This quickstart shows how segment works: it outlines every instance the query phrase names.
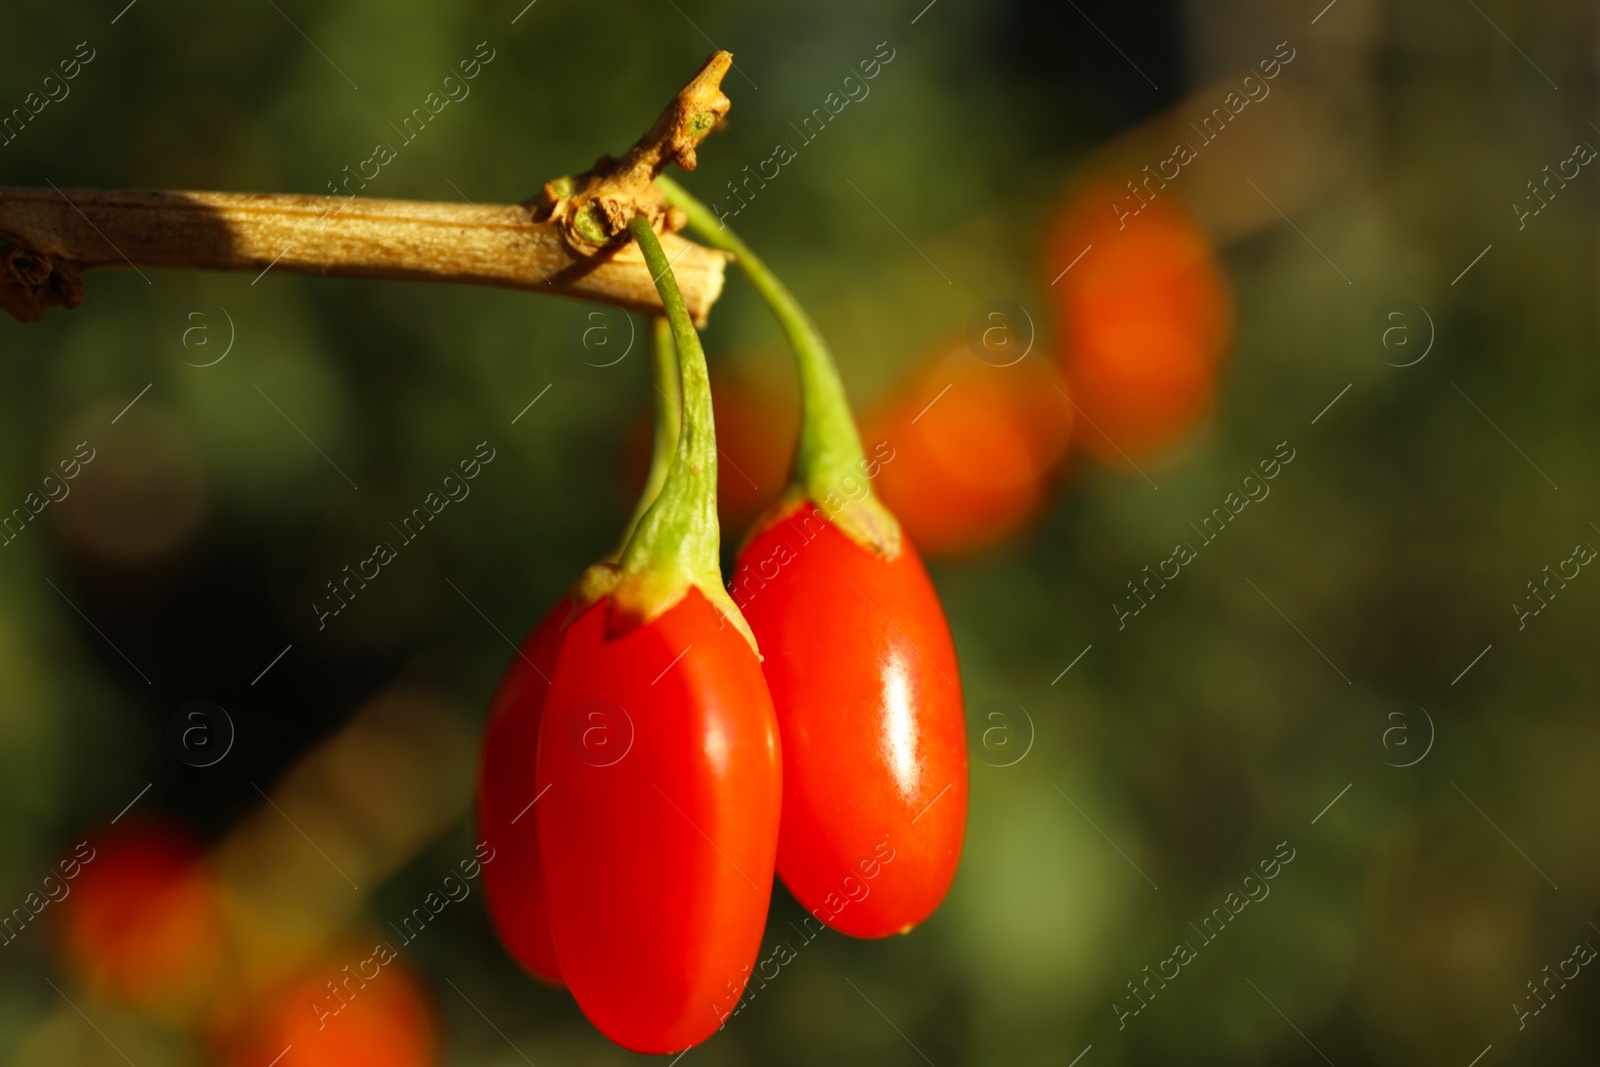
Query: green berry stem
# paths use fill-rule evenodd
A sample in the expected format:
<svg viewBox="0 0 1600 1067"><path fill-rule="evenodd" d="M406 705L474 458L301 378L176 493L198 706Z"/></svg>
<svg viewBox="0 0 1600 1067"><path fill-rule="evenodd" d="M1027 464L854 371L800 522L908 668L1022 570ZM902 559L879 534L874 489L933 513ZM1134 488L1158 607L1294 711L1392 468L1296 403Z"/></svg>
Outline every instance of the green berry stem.
<svg viewBox="0 0 1600 1067"><path fill-rule="evenodd" d="M651 453L645 482L614 558L618 558L643 516L659 495L675 456L682 414L682 405L677 356L670 323L664 316L652 317L651 378L654 394L652 407L653 427Z"/></svg>
<svg viewBox="0 0 1600 1067"><path fill-rule="evenodd" d="M654 502L645 510L621 554L612 594L624 613L645 622L675 605L691 586L698 588L710 603L733 622L755 646L744 620L723 586L719 559L720 533L717 512L717 455L709 379L703 349L660 241L646 216L636 216L628 223L628 231L640 247L665 308L681 383L682 419L673 456Z"/></svg>
<svg viewBox="0 0 1600 1067"><path fill-rule="evenodd" d="M791 477L790 497L803 497L822 507L828 516L856 541L885 555L897 553L901 534L896 520L874 497L864 474L868 467L843 385L825 339L791 292L766 265L711 209L669 178L657 177L656 186L671 205L682 210L691 226L707 244L733 254L740 268L776 317L793 350L801 388L802 421ZM865 496L844 493L845 489L866 486ZM852 507L851 496L860 497Z"/></svg>

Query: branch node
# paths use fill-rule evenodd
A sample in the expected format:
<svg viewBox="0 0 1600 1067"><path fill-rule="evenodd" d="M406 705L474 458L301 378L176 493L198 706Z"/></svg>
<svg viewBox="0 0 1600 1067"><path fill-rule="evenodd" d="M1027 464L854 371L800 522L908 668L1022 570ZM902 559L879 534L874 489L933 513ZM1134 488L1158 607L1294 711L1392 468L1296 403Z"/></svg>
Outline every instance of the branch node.
<svg viewBox="0 0 1600 1067"><path fill-rule="evenodd" d="M77 307L84 297L84 284L81 272L73 263L58 258L17 235L0 233L0 306L17 321L27 323L38 321L47 307L60 306L70 309Z"/></svg>
<svg viewBox="0 0 1600 1067"><path fill-rule="evenodd" d="M700 72L671 100L652 127L620 160L603 156L592 169L575 177L562 177L546 184L540 196L530 204L535 220L555 222L577 255L589 256L609 246L626 242L627 223L635 216L644 214L658 233L680 230L688 221L682 211L667 204L653 181L671 162L686 170L696 169L696 146L724 119L732 104L719 86L733 63L731 54L721 50L710 57Z"/></svg>

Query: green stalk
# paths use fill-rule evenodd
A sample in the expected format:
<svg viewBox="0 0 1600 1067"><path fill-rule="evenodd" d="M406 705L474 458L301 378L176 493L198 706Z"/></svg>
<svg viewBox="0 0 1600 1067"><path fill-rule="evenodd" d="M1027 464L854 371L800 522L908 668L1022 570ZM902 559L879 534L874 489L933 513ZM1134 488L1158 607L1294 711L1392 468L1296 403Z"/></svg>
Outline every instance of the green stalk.
<svg viewBox="0 0 1600 1067"><path fill-rule="evenodd" d="M798 501L809 500L856 542L883 555L897 555L901 536L898 521L872 494L866 461L844 388L825 340L794 296L758 257L713 211L669 178L658 177L655 184L669 203L685 212L690 225L707 244L733 254L741 269L778 320L793 350L801 388L802 418L789 491L782 506L788 508Z"/></svg>
<svg viewBox="0 0 1600 1067"><path fill-rule="evenodd" d="M675 455L681 419L681 394L676 350L669 321L663 317L652 318L651 379L655 394L652 405L653 421L652 445L646 479L623 536L611 558L618 559L642 517L659 495Z"/></svg>
<svg viewBox="0 0 1600 1067"><path fill-rule="evenodd" d="M643 512L615 567L592 568L584 583L590 600L611 594L626 627L650 621L678 603L691 587L699 589L713 607L735 624L754 648L755 640L722 583L719 556L719 527L716 502L717 456L709 380L704 353L664 251L647 218L637 215L627 226L643 253L665 308L677 359L682 392L682 417L675 450L654 502Z"/></svg>

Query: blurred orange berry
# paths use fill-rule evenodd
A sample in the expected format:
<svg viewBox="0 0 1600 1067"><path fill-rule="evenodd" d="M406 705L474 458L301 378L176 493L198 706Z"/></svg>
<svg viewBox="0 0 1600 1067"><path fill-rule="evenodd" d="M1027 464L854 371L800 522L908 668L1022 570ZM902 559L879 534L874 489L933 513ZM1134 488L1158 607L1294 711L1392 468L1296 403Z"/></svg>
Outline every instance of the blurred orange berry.
<svg viewBox="0 0 1600 1067"><path fill-rule="evenodd" d="M990 365L963 346L951 349L912 377L906 386L864 424L863 444L873 456L881 441L894 451L883 463L874 487L924 556L949 556L975 551L998 542L1022 527L1039 509L1047 495L1050 472L1064 457L1073 423L1073 410L1054 367L1043 358L1029 357L1009 366Z"/></svg>
<svg viewBox="0 0 1600 1067"><path fill-rule="evenodd" d="M223 1059L234 1067L262 1067L275 1061L276 1067L428 1067L437 1062L436 1028L429 996L386 943L370 949L352 948L342 952L326 951L298 975L252 1005L250 1016L235 1026L232 1038L224 1040Z"/></svg>
<svg viewBox="0 0 1600 1067"><path fill-rule="evenodd" d="M1168 323L1132 320L1106 324L1093 341L1068 352L1067 369L1073 397L1085 417L1077 435L1084 449L1106 464L1125 468L1176 443L1210 408L1215 391L1215 372L1191 339Z"/></svg>
<svg viewBox="0 0 1600 1067"><path fill-rule="evenodd" d="M1106 463L1121 466L1164 450L1181 438L1209 409L1232 330L1232 304L1226 278L1207 237L1173 194L1161 194L1142 206L1125 187L1099 183L1076 192L1049 233L1045 265L1057 311L1062 365L1083 418L1077 433L1084 448Z"/></svg>
<svg viewBox="0 0 1600 1067"><path fill-rule="evenodd" d="M222 967L224 926L219 888L198 844L184 829L165 823L133 823L91 843L92 851L62 903L61 921L68 955L87 983L103 995L149 1009L191 1006L209 997Z"/></svg>

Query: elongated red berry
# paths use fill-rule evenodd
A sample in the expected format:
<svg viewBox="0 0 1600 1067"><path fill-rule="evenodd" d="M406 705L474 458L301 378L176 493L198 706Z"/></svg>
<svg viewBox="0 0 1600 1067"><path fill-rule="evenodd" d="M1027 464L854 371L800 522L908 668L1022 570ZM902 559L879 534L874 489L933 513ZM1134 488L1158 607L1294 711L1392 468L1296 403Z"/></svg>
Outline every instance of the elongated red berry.
<svg viewBox="0 0 1600 1067"><path fill-rule="evenodd" d="M531 812L540 795L536 785L538 741L551 679L573 601L565 594L528 636L508 664L488 715L480 761L477 814L480 837L495 850L496 862L484 868L490 918L506 950L532 975L552 984L563 984L551 932L536 817ZM655 323L651 359L654 402L654 437L648 475L622 545L626 545L641 517L656 500L676 453L681 401L677 357L670 327L660 318Z"/></svg>
<svg viewBox="0 0 1600 1067"><path fill-rule="evenodd" d="M881 555L848 537L808 501L773 513L741 551L732 589L760 645L784 743L784 793L777 869L785 884L806 909L834 928L857 937L879 937L906 931L932 914L951 884L960 858L967 805L967 755L959 670L944 613L926 570L907 539L893 557Z"/></svg>
<svg viewBox="0 0 1600 1067"><path fill-rule="evenodd" d="M549 790L536 808L548 876L553 932L567 982L582 1009L602 1032L627 1048L648 1053L678 1052L709 1037L737 1003L757 953L769 902L778 828L781 771L776 724L761 667L744 635L724 621L697 589L690 589L674 607L647 624L608 638L609 597L589 609L567 632L554 674L540 745L539 780Z"/></svg>
<svg viewBox="0 0 1600 1067"><path fill-rule="evenodd" d="M490 919L507 951L532 975L554 985L563 983L551 936L536 821L531 809L537 799L536 762L539 734L550 683L562 638L561 629L571 611L571 599L564 596L529 634L510 663L494 698L485 731L478 786L477 822L480 838L492 847L497 861L483 867Z"/></svg>
<svg viewBox="0 0 1600 1067"><path fill-rule="evenodd" d="M681 428L675 455L655 501L642 515L617 562L591 566L573 592L581 613L564 632L538 743L539 837L552 934L563 976L581 1009L604 1034L627 1048L646 1053L676 1053L712 1035L736 1004L756 957L766 917L777 847L782 768L775 716L752 636L721 582L716 497L717 455L705 358L662 247L648 220L641 214L628 226L656 280L677 350L683 397Z"/></svg>
<svg viewBox="0 0 1600 1067"><path fill-rule="evenodd" d="M793 296L750 249L707 208L669 180L658 179L658 188L706 242L729 251L778 319L794 350L802 400L802 419L790 487L741 551L732 589L760 646L783 741L784 796L777 868L786 885L811 913L843 932L870 938L906 931L932 914L953 881L964 837L967 799L967 762L963 705L954 647L944 613L919 556L870 486L883 464L866 460L828 345Z"/></svg>

